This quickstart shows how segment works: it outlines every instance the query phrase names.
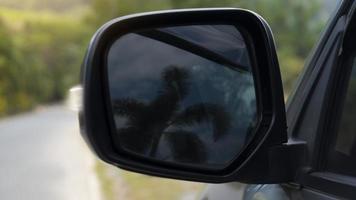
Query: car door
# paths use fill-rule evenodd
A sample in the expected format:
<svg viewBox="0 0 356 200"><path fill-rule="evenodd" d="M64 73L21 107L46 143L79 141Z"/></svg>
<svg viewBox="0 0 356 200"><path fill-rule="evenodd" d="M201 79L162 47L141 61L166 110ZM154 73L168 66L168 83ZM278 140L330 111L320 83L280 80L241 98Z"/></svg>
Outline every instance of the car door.
<svg viewBox="0 0 356 200"><path fill-rule="evenodd" d="M219 185L209 185L206 191L202 194L202 199L331 199L350 198L355 197L356 153L356 106L356 53L355 40L352 36L356 33L353 29L355 25L354 19L355 1L344 1L330 22L329 26L322 36L320 41L300 77L295 90L291 95L287 103L287 117L289 140L305 142L307 146L305 156L301 162L303 166L297 176L297 183L261 185L247 185L234 183Z"/></svg>
<svg viewBox="0 0 356 200"><path fill-rule="evenodd" d="M328 37L327 41L317 60L311 75L315 74L309 83L309 87L301 88L302 82L298 89L307 90L306 98L302 103L299 115L294 117L295 120L288 124L291 129L290 137L295 140L302 140L307 142L306 156L304 160L304 166L300 171L297 177L298 186L302 188L300 196L306 198L312 195L312 199L319 198L323 199L327 198L344 198L351 199L355 198L354 175L354 166L353 139L355 130L352 125L355 117L352 105L356 105L352 101L354 92L353 77L355 42L354 38L355 16L354 12L355 2L348 1L341 9L333 30ZM293 99L287 112L290 117L293 114L291 109L297 101ZM297 91L294 98L299 98L304 94Z"/></svg>

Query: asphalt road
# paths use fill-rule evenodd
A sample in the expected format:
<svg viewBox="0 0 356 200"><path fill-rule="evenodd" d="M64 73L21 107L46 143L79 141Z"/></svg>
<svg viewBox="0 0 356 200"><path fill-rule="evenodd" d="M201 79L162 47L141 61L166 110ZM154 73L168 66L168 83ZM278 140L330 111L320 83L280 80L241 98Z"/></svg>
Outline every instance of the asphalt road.
<svg viewBox="0 0 356 200"><path fill-rule="evenodd" d="M68 109L64 106L50 106L52 107L40 108L33 112L0 120L0 199L9 200L100 200L100 192L94 171L94 158L80 137L76 113Z"/></svg>

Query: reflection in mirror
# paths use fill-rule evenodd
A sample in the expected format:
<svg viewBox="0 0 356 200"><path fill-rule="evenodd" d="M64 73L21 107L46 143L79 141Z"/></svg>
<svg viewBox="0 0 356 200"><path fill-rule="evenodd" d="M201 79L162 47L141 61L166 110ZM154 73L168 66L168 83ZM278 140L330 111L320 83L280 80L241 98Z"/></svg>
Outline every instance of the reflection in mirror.
<svg viewBox="0 0 356 200"><path fill-rule="evenodd" d="M253 135L257 119L257 110L255 90L249 55L244 39L236 27L231 25L189 25L145 30L124 35L115 41L110 48L107 59L107 69L110 95L113 117L117 131L113 136L117 147L126 151L149 158L163 161L219 169L224 167L235 158L247 144Z"/></svg>

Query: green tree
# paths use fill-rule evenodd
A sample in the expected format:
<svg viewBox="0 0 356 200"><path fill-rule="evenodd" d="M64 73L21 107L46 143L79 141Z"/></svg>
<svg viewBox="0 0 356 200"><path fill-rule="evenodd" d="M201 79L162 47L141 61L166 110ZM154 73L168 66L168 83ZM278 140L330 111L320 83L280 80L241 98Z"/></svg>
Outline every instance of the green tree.
<svg viewBox="0 0 356 200"><path fill-rule="evenodd" d="M63 99L69 87L79 82L79 72L86 45L89 38L88 29L83 25L81 25L77 22L71 22L64 20L48 20L44 21L26 21L16 40L16 46L19 57L19 61L24 68L24 79L27 79L27 90L32 92L38 102L55 102Z"/></svg>
<svg viewBox="0 0 356 200"><path fill-rule="evenodd" d="M14 41L12 35L10 28L0 19L0 77L0 116L4 116L6 114L10 114L18 112L20 110L25 110L30 108L32 104L32 100L31 99L26 92L24 86L25 84L22 78L23 73L21 67L19 63ZM25 102L24 99L29 99Z"/></svg>
<svg viewBox="0 0 356 200"><path fill-rule="evenodd" d="M5 9L1 16L3 16L0 20L0 35L1 39L0 44L0 116L17 113L28 110L41 103L48 103L57 102L63 100L69 87L79 82L79 73L86 46L89 40L92 31L87 26L77 19L59 18L55 15L45 15L14 11ZM15 20L12 19L16 16Z"/></svg>
<svg viewBox="0 0 356 200"><path fill-rule="evenodd" d="M147 0L143 1L139 0L93 0L91 4L91 10L86 17L86 21L91 25L96 28L100 26L104 23L111 19L125 15L141 12L144 12L171 8L171 4L170 4L169 0Z"/></svg>

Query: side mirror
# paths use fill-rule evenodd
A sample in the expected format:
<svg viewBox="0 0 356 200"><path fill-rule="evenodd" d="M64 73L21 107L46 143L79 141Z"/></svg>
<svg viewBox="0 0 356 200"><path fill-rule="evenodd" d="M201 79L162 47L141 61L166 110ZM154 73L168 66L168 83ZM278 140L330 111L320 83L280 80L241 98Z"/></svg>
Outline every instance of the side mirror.
<svg viewBox="0 0 356 200"><path fill-rule="evenodd" d="M287 141L285 110L281 78L272 35L268 25L261 17L250 11L237 9L193 9L156 12L127 16L110 21L98 30L91 42L83 66L82 82L84 91L83 110L80 114L82 133L88 144L101 159L109 163L128 170L158 176L195 181L212 182L242 181L247 182L265 182L273 179L275 169L271 169L271 155L278 160L270 150L277 148Z"/></svg>

